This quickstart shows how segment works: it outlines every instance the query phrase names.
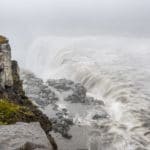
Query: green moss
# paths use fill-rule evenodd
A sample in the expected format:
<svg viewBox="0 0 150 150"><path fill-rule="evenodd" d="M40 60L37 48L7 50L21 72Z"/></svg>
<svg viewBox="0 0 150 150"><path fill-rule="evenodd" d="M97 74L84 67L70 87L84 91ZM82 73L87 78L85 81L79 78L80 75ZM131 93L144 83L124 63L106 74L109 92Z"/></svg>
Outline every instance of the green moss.
<svg viewBox="0 0 150 150"><path fill-rule="evenodd" d="M8 124L4 122L0 122L0 125L6 125Z"/></svg>
<svg viewBox="0 0 150 150"><path fill-rule="evenodd" d="M10 124L14 123L18 121L25 121L29 118L31 118L35 115L30 111L29 110L29 109L25 107L12 103L7 100L3 99L0 99L0 125L5 124Z"/></svg>

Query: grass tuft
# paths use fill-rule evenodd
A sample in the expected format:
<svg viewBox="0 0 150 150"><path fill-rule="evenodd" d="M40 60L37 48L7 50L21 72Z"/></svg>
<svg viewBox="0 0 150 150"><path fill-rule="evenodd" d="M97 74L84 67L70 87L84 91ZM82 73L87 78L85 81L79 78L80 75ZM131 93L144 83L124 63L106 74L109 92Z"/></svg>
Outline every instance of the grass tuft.
<svg viewBox="0 0 150 150"><path fill-rule="evenodd" d="M6 124L10 124L15 123L18 121L27 121L25 120L31 118L35 115L30 111L28 111L30 110L26 107L21 106L8 101L9 100L4 99L0 99L0 125Z"/></svg>

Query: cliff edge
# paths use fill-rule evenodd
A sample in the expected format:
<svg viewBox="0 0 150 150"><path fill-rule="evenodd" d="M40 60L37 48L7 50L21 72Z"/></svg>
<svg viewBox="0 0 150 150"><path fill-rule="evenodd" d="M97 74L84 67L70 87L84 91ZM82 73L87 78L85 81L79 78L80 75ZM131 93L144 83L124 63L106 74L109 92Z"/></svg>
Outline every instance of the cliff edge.
<svg viewBox="0 0 150 150"><path fill-rule="evenodd" d="M18 122L24 122L28 123L33 122L39 122L41 127L42 127L46 134L54 150L57 150L57 146L54 140L49 133L51 131L52 127L51 123L47 116L42 113L28 98L25 94L25 93L23 89L22 82L20 79L19 72L19 67L17 63L17 61L11 60L11 49L9 44L9 40L5 37L4 36L0 36L0 125L2 125L4 129L5 128L4 126L9 126L10 124L14 124ZM1 141L0 139L0 145L2 145ZM28 138L32 140L32 137ZM30 143L32 141L28 141L27 144L28 142ZM39 133L39 137L41 136ZM6 127L6 128L10 128L8 127ZM30 147L32 147L31 144Z"/></svg>

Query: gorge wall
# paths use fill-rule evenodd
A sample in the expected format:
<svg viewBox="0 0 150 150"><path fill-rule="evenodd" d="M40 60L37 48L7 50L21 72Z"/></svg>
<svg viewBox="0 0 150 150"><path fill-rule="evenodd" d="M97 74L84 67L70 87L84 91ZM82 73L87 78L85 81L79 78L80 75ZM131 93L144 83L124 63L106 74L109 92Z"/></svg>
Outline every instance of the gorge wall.
<svg viewBox="0 0 150 150"><path fill-rule="evenodd" d="M6 87L10 87L13 86L12 70L11 65L12 67L11 63L12 65L11 58L11 49L9 43L8 44L8 39L2 36L0 36L0 86L4 88Z"/></svg>
<svg viewBox="0 0 150 150"><path fill-rule="evenodd" d="M23 89L22 81L20 78L19 71L19 67L17 61L11 60L11 50L8 39L3 36L0 36L0 127L1 131L0 138L0 146L2 146L4 150L22 149L26 150L28 146L28 150L36 149L34 148L39 146L46 147L42 149L45 150L57 150L57 146L53 138L51 137L50 132L52 130L52 126L51 122L48 117L41 112L29 99L25 94L24 90ZM17 134L16 133L16 129L22 129L24 125L25 124L19 124L16 122L25 122L27 127L29 128L25 129ZM36 132L36 136L35 141L32 140L35 136L31 136L35 135L34 131L39 131L40 126L41 128L41 132L45 131L45 136L37 133ZM39 122L39 125L37 126L37 130L35 125L35 130L30 130L30 135L28 129L30 128L32 129L32 122ZM42 139L45 141L49 141L48 145L38 144L40 143L38 139ZM8 139L8 141L4 143L4 139L3 139L5 136L13 142L12 146ZM29 136L29 135L32 137L26 138L24 137ZM16 146L14 149L14 142ZM13 138L10 136L14 135Z"/></svg>

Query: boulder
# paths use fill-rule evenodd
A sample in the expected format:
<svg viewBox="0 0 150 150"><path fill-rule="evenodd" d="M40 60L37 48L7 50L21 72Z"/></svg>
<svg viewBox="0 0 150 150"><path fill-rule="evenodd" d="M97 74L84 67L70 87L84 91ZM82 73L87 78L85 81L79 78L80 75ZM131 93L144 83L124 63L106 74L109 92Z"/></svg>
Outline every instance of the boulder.
<svg viewBox="0 0 150 150"><path fill-rule="evenodd" d="M56 118L52 118L51 120L54 133L55 132L57 132L61 134L64 138L69 139L73 137L68 133L70 129L70 126L74 125L73 124L73 119L72 119L67 116L68 114L67 115L67 110L62 109L64 110L61 112L56 113L57 118L56 116Z"/></svg>
<svg viewBox="0 0 150 150"><path fill-rule="evenodd" d="M52 80L54 79L50 79L47 81L47 85L48 85L58 90L59 91L65 91L72 90L73 89L75 84L74 83L73 81L64 79Z"/></svg>
<svg viewBox="0 0 150 150"><path fill-rule="evenodd" d="M86 89L79 83L75 84L74 82L74 85L72 89L73 93L66 98L65 97L65 101L69 101L73 103L85 103L87 99L86 94Z"/></svg>
<svg viewBox="0 0 150 150"><path fill-rule="evenodd" d="M57 100L58 102L58 97L56 95L51 89L51 88L48 87L50 86L45 85L43 80L39 78L36 77L33 73L25 71L22 71L21 74L21 79L23 80L23 84L25 92L30 99L34 100L34 102L38 105L43 108L44 107L48 105L56 102Z"/></svg>
<svg viewBox="0 0 150 150"><path fill-rule="evenodd" d="M108 113L104 110L101 108L102 109L98 111L92 118L94 120L104 119L109 117Z"/></svg>
<svg viewBox="0 0 150 150"><path fill-rule="evenodd" d="M52 146L49 141L46 135L38 122L30 123L24 123L20 122L13 125L1 125L0 128L0 150L53 150Z"/></svg>

